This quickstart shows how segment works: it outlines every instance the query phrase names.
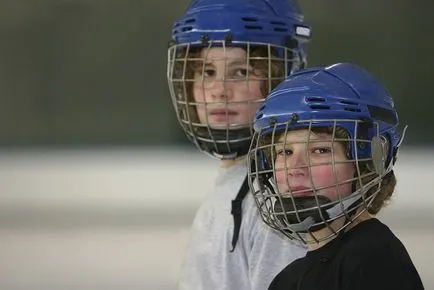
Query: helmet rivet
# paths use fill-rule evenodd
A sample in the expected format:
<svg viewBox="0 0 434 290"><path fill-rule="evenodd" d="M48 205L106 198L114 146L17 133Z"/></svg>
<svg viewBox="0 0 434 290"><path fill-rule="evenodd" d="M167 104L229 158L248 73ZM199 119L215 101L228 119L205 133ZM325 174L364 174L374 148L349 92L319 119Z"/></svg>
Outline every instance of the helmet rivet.
<svg viewBox="0 0 434 290"><path fill-rule="evenodd" d="M174 40L170 40L168 43L168 47L170 47L174 46L177 42Z"/></svg>
<svg viewBox="0 0 434 290"><path fill-rule="evenodd" d="M229 33L225 35L225 43L226 45L231 44L233 40L233 36L232 33Z"/></svg>
<svg viewBox="0 0 434 290"><path fill-rule="evenodd" d="M299 119L299 118L298 114L294 113L292 113L291 116L291 123L296 123Z"/></svg>
<svg viewBox="0 0 434 290"><path fill-rule="evenodd" d="M277 122L277 119L275 117L271 117L269 121L270 126L275 126Z"/></svg>
<svg viewBox="0 0 434 290"><path fill-rule="evenodd" d="M210 40L208 34L203 34L200 39L200 40L202 43L203 44L208 44L209 40Z"/></svg>

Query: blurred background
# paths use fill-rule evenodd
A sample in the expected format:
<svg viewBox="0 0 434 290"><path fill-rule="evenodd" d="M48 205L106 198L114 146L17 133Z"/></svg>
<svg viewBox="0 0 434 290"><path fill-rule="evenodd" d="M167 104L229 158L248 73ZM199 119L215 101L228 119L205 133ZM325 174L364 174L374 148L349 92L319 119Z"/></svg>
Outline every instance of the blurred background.
<svg viewBox="0 0 434 290"><path fill-rule="evenodd" d="M188 238L188 231L196 209L206 193L211 190L218 163L195 150L187 141L177 123L168 92L166 78L167 45L170 38L172 22L183 14L189 1L100 0L0 0L0 289L28 290L32 289L147 289L158 290L175 289L176 278ZM358 1L336 0L300 0L306 19L313 26L313 39L308 47L309 67L345 61L356 63L371 71L385 83L396 101L402 124L408 124L409 128L397 167L399 181L395 199L382 215L385 220L406 245L418 268L427 289L434 289L434 256L431 246L434 242L434 198L431 192L434 185L434 138L432 112L434 101L433 65L434 37L433 0L370 0Z"/></svg>

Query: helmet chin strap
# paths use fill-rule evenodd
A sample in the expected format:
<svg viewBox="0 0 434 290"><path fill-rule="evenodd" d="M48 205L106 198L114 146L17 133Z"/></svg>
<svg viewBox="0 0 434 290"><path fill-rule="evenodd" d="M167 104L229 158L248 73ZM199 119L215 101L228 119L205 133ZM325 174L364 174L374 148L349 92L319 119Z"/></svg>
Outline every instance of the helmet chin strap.
<svg viewBox="0 0 434 290"><path fill-rule="evenodd" d="M341 202L331 206L326 205L332 202L329 198L321 195L313 196L307 196L288 198L281 198L281 203L277 201L274 205L273 208L276 213L280 213L277 218L283 224L292 232L304 233L321 230L327 226L325 220L332 220L344 214L351 208L359 204L362 200L363 193L361 191L367 192L370 189L377 183L380 177L376 177L363 187L356 190L347 198Z"/></svg>
<svg viewBox="0 0 434 290"><path fill-rule="evenodd" d="M196 136L199 137L194 140L200 148L208 154L215 158L222 159L234 159L238 157L247 155L250 146L251 138L251 132L250 128L230 129L232 130L222 129L214 129L201 127L195 129Z"/></svg>

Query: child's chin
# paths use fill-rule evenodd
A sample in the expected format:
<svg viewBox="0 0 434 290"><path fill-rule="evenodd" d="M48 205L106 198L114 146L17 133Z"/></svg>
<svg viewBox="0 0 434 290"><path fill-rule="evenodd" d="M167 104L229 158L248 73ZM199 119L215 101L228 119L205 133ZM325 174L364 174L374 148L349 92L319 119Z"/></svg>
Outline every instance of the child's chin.
<svg viewBox="0 0 434 290"><path fill-rule="evenodd" d="M211 129L222 130L230 129L230 124L226 123L210 123L209 126Z"/></svg>
<svg viewBox="0 0 434 290"><path fill-rule="evenodd" d="M228 130L226 129L233 130L240 129L248 127L248 125L240 125L239 123L235 123L233 122L229 123L225 122L226 123L209 123L209 127L212 129L223 130Z"/></svg>
<svg viewBox="0 0 434 290"><path fill-rule="evenodd" d="M280 195L284 198L289 198L293 197L294 198L301 197L305 197L314 196L315 195L313 191L308 191L299 193L295 192L291 192L288 190L286 190L286 191L282 193L281 191ZM318 195L319 195L318 191L317 194Z"/></svg>

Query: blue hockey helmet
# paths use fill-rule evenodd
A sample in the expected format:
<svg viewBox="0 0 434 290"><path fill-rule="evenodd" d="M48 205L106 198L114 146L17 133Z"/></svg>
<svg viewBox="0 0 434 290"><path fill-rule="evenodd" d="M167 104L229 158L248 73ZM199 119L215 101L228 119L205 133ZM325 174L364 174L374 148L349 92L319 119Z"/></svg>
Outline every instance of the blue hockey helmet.
<svg viewBox="0 0 434 290"><path fill-rule="evenodd" d="M169 46L167 76L171 95L178 119L188 138L203 151L215 157L223 159L232 159L246 154L252 137L252 120L255 112L269 91L291 73L305 66L306 62L305 44L310 38L311 31L309 25L304 22L300 8L295 0L196 0L191 3L183 17L174 23L172 31L172 39ZM248 87L252 78L258 70L262 84L261 96L253 100L229 100L231 85L243 83ZM247 74L236 77L230 74L230 61L231 55L227 52L232 48L241 48L246 52L243 61ZM227 111L227 118L218 124L213 123L209 112L214 106ZM224 63L224 77L210 76L206 72L213 61ZM242 106L248 108L250 117L242 121L231 120L229 115ZM205 98L213 85L221 85L224 89L219 100ZM223 49L219 60L210 56L210 50L217 47ZM194 95L193 86L201 86L203 93L201 98ZM206 117L201 118L197 112L199 107L204 108Z"/></svg>
<svg viewBox="0 0 434 290"><path fill-rule="evenodd" d="M383 85L364 69L350 63L339 63L327 67L311 68L294 73L273 90L255 116L253 140L248 158L252 164L249 174L252 187L255 179L259 185L254 194L265 222L290 237L302 241L318 241L312 233L329 225L336 219L345 216L347 221L337 228L333 228L331 235L336 234L350 224L351 220L368 208L380 191L383 179L391 175L402 137L398 129L399 119L392 98ZM305 188L299 193L296 188L291 189L291 177L285 176L287 185L282 187L288 192L281 192L275 178L279 170L287 175L290 169L286 164L281 168L275 164L278 153L275 146L287 146L285 138L288 131L304 129L311 133L320 129L330 135L329 143L338 142L345 144L347 159L343 162L354 166L355 175L345 181L351 188L352 193L345 195L338 194L337 200L330 200L319 193L325 188L315 188L315 181L309 181L311 188ZM328 162L335 174L335 182L327 187L338 190L341 184L336 175L336 165L332 153ZM309 176L314 165L310 163L310 150L306 150L306 162L303 173ZM308 136L305 141L306 148L315 148L314 141ZM302 233L310 233L311 239L307 239Z"/></svg>

